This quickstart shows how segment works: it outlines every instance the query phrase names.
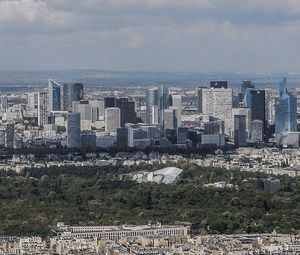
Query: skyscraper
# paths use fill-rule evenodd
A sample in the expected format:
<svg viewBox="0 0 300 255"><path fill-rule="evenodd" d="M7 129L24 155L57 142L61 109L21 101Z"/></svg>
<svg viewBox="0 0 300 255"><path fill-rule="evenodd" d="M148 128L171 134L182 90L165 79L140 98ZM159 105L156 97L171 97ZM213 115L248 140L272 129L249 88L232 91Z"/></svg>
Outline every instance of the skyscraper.
<svg viewBox="0 0 300 255"><path fill-rule="evenodd" d="M173 107L177 107L178 111L177 114L177 125L180 126L181 124L182 107L182 96L180 95L173 95L171 96L172 100L172 105Z"/></svg>
<svg viewBox="0 0 300 255"><path fill-rule="evenodd" d="M48 91L49 107L49 111L60 111L62 108L62 102L63 86L59 84L53 80L49 79L48 82Z"/></svg>
<svg viewBox="0 0 300 255"><path fill-rule="evenodd" d="M99 120L100 118L104 118L104 101L102 100L93 100L88 103L92 106L92 110L93 112L96 111L96 117L95 115L96 120Z"/></svg>
<svg viewBox="0 0 300 255"><path fill-rule="evenodd" d="M49 106L48 99L48 92L44 91L42 92L38 92L38 125L41 127L43 127L43 125L48 123L48 112L49 114L48 107Z"/></svg>
<svg viewBox="0 0 300 255"><path fill-rule="evenodd" d="M117 107L121 109L122 103L124 102L128 102L128 98L126 97L122 97L120 98L116 98L115 101L115 107Z"/></svg>
<svg viewBox="0 0 300 255"><path fill-rule="evenodd" d="M124 127L122 128L118 128L117 131L117 146L121 148L127 148L128 146L128 129Z"/></svg>
<svg viewBox="0 0 300 255"><path fill-rule="evenodd" d="M80 149L81 147L81 139L80 120L80 114L79 112L76 112L72 113L68 113L67 116L67 147L69 148L73 148Z"/></svg>
<svg viewBox="0 0 300 255"><path fill-rule="evenodd" d="M265 90L256 90L249 88L248 88L245 93L244 102L244 106L251 109L250 110L251 120L259 120L262 122L263 128L263 135L264 137L266 127L266 123L265 106Z"/></svg>
<svg viewBox="0 0 300 255"><path fill-rule="evenodd" d="M113 108L106 108L105 111L105 131L108 132L116 132L119 127L120 129L120 109L116 107L111 107Z"/></svg>
<svg viewBox="0 0 300 255"><path fill-rule="evenodd" d="M14 124L12 123L8 123L7 125L6 123L5 138L5 147L8 148L13 148L14 142Z"/></svg>
<svg viewBox="0 0 300 255"><path fill-rule="evenodd" d="M291 94L287 89L286 83L286 79L285 79L280 83L279 88L279 101L277 105L276 104L275 117L275 131L276 135L280 133L281 132L296 132L297 130L297 101L296 97Z"/></svg>
<svg viewBox="0 0 300 255"><path fill-rule="evenodd" d="M251 113L251 119L254 120L261 120L263 124L263 135L264 137L266 126L265 107L265 91L263 90L253 90L252 93Z"/></svg>
<svg viewBox="0 0 300 255"><path fill-rule="evenodd" d="M4 113L5 112L7 111L8 105L8 98L6 97L0 97L0 111Z"/></svg>
<svg viewBox="0 0 300 255"><path fill-rule="evenodd" d="M164 121L163 125L165 130L169 129L172 130L177 129L177 113L178 109L177 108L175 109L170 108L168 109L164 109Z"/></svg>
<svg viewBox="0 0 300 255"><path fill-rule="evenodd" d="M245 107L241 107L239 108L233 108L232 111L232 119L233 121L234 122L234 115L241 115L245 116L246 120L246 127L247 137L250 138L250 126L251 118L250 109ZM233 122L233 126L234 126L234 124Z"/></svg>
<svg viewBox="0 0 300 255"><path fill-rule="evenodd" d="M159 114L158 105L153 105L151 115L152 113L152 117L151 124L158 124Z"/></svg>
<svg viewBox="0 0 300 255"><path fill-rule="evenodd" d="M116 98L114 97L105 97L104 100L104 106L105 110L107 108L111 108L116 107Z"/></svg>
<svg viewBox="0 0 300 255"><path fill-rule="evenodd" d="M136 123L136 119L135 104L134 102L122 101L121 104L120 108L121 120L121 127L125 127L123 126L127 123L132 123L132 124Z"/></svg>
<svg viewBox="0 0 300 255"><path fill-rule="evenodd" d="M203 110L203 103L202 90L207 87L198 87L197 90L197 103L198 113L202 113L203 112L202 108Z"/></svg>
<svg viewBox="0 0 300 255"><path fill-rule="evenodd" d="M211 117L217 118L224 121L225 123L225 133L230 135L230 131L232 127L232 101L233 93L232 89L228 88L227 89L223 88L205 88L207 89L202 89L202 100L203 120L208 121L210 116Z"/></svg>
<svg viewBox="0 0 300 255"><path fill-rule="evenodd" d="M158 114L158 123L160 127L161 130L165 129L164 128L164 110L168 108L168 98L169 92L168 88L164 85L161 85L158 90L158 107L159 105Z"/></svg>
<svg viewBox="0 0 300 255"><path fill-rule="evenodd" d="M146 123L149 124L153 123L153 106L157 106L158 104L158 89L156 88L151 88L146 91Z"/></svg>
<svg viewBox="0 0 300 255"><path fill-rule="evenodd" d="M33 93L28 93L27 96L27 106L26 110L31 111L37 110L38 108L38 93L36 92L31 92Z"/></svg>
<svg viewBox="0 0 300 255"><path fill-rule="evenodd" d="M246 145L246 139L247 135L246 130L246 116L244 115L234 115L234 145L237 147L242 147Z"/></svg>
<svg viewBox="0 0 300 255"><path fill-rule="evenodd" d="M81 120L87 120L91 121L92 119L92 108L90 104L89 105L89 101L83 101L85 100L81 101L77 104L74 104L74 112L79 112L80 114ZM78 101L73 101L76 102Z"/></svg>
<svg viewBox="0 0 300 255"><path fill-rule="evenodd" d="M255 119L257 120L252 120L250 124L250 138L252 142L262 142L263 140L263 122L260 120L259 120Z"/></svg>
<svg viewBox="0 0 300 255"><path fill-rule="evenodd" d="M242 81L241 86L242 96L244 97L246 90L250 88L250 89L254 89L255 87L252 81L246 80L244 81Z"/></svg>
<svg viewBox="0 0 300 255"><path fill-rule="evenodd" d="M64 84L63 87L63 110L66 111L71 111L72 109L72 102L75 101L79 101L83 100L84 94L84 87L82 83L77 83L73 84Z"/></svg>

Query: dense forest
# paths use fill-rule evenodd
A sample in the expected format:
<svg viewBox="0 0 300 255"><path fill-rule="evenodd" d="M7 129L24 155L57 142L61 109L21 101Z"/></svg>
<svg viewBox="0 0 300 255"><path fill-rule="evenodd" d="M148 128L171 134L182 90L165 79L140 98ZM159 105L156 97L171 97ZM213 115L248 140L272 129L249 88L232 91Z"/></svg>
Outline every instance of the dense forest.
<svg viewBox="0 0 300 255"><path fill-rule="evenodd" d="M41 169L29 169L18 175L13 172L0 172L0 235L28 235L32 234L47 235L51 234L51 229L59 220L69 224L97 224L102 225L131 223L132 224L145 224L150 220L154 222L158 221L162 223L191 222L195 233L229 233L246 232L250 233L275 231L285 233L300 229L300 178L291 178L287 176L281 176L282 189L275 194L268 194L263 192L263 180L269 176L258 173L250 173L218 168L202 167L187 163L177 165L184 170L179 181L173 184L137 183L130 180L130 174L141 169L150 171L159 169L163 166L125 167L121 166L111 167L57 167ZM225 181L234 185L233 188L218 189L203 187L204 183Z"/></svg>

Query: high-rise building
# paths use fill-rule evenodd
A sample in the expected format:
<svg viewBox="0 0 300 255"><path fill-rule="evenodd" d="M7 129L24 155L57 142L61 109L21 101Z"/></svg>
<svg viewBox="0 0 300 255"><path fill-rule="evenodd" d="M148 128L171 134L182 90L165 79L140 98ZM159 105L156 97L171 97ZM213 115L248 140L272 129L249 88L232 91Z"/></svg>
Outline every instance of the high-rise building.
<svg viewBox="0 0 300 255"><path fill-rule="evenodd" d="M197 103L198 113L200 113L200 114L203 112L202 108L203 110L203 103L202 90L206 88L207 87L198 87L197 90Z"/></svg>
<svg viewBox="0 0 300 255"><path fill-rule="evenodd" d="M6 123L5 138L5 147L8 148L13 148L14 142L14 127L15 127L13 123L8 123L7 125Z"/></svg>
<svg viewBox="0 0 300 255"><path fill-rule="evenodd" d="M66 111L71 111L72 109L72 102L75 101L79 101L83 100L84 96L84 85L81 83L77 83L73 84L64 84L63 87L63 110Z"/></svg>
<svg viewBox="0 0 300 255"><path fill-rule="evenodd" d="M105 110L107 108L112 108L116 107L116 98L114 97L105 97L104 100L104 106Z"/></svg>
<svg viewBox="0 0 300 255"><path fill-rule="evenodd" d="M120 106L121 122L121 127L125 127L123 126L127 123L132 123L132 124L136 123L136 119L135 104L134 102L122 101Z"/></svg>
<svg viewBox="0 0 300 255"><path fill-rule="evenodd" d="M49 111L61 111L62 107L63 86L53 80L49 79L48 82L48 93Z"/></svg>
<svg viewBox="0 0 300 255"><path fill-rule="evenodd" d="M3 125L0 129L0 146L1 148L5 146L5 137L6 127L3 127Z"/></svg>
<svg viewBox="0 0 300 255"><path fill-rule="evenodd" d="M264 130L263 122L260 120L259 120L255 119L257 120L252 120L250 124L250 138L252 142L262 142L263 140L263 128Z"/></svg>
<svg viewBox="0 0 300 255"><path fill-rule="evenodd" d="M275 124L276 112L276 105L277 105L279 100L277 96L274 95L274 91L271 89L266 89L266 116L267 122L269 125L273 125Z"/></svg>
<svg viewBox="0 0 300 255"><path fill-rule="evenodd" d="M0 97L0 111L4 113L5 112L7 111L8 105L8 98L6 97Z"/></svg>
<svg viewBox="0 0 300 255"><path fill-rule="evenodd" d="M275 131L276 135L280 133L281 132L296 132L297 130L297 101L296 97L291 94L291 93L287 91L286 80L285 78L280 84L279 89L279 101L276 107L275 120Z"/></svg>
<svg viewBox="0 0 300 255"><path fill-rule="evenodd" d="M27 96L27 106L26 110L31 111L37 111L38 107L38 93L36 92L31 92L33 93L28 93Z"/></svg>
<svg viewBox="0 0 300 255"><path fill-rule="evenodd" d="M169 92L168 88L164 85L161 85L158 90L158 104L159 108L158 113L159 111L158 118L158 123L162 131L163 130L167 128L164 128L164 110L168 108L169 107L168 102L168 98Z"/></svg>
<svg viewBox="0 0 300 255"><path fill-rule="evenodd" d="M104 101L102 100L91 100L93 101L89 101L90 106L91 104L92 110L94 112L95 112L96 112L96 116L94 116L94 113L93 113L93 120L96 119L96 120L103 119L104 117Z"/></svg>
<svg viewBox="0 0 300 255"><path fill-rule="evenodd" d="M246 116L244 115L234 115L234 143L235 147L244 147L246 144L247 133L246 132Z"/></svg>
<svg viewBox="0 0 300 255"><path fill-rule="evenodd" d="M119 127L120 129L120 109L116 107L111 107L113 108L106 108L105 111L105 131L108 132L116 132Z"/></svg>
<svg viewBox="0 0 300 255"><path fill-rule="evenodd" d="M117 146L120 148L127 148L128 146L128 129L124 127L120 128L118 128L117 131Z"/></svg>
<svg viewBox="0 0 300 255"><path fill-rule="evenodd" d="M43 92L38 92L38 125L41 127L43 127L43 125L48 123L48 116L49 112L48 107L49 106L48 99L48 92L42 91Z"/></svg>
<svg viewBox="0 0 300 255"><path fill-rule="evenodd" d="M204 134L224 134L225 130L224 129L224 121L220 120L212 120L214 121L205 122L204 125Z"/></svg>
<svg viewBox="0 0 300 255"><path fill-rule="evenodd" d="M181 121L182 109L182 96L180 95L171 95L172 103L171 101L172 105L171 103L172 106L177 108L178 109L177 124L179 126L181 125Z"/></svg>
<svg viewBox="0 0 300 255"><path fill-rule="evenodd" d="M182 127L178 127L177 130L177 144L186 144L187 142L187 140L188 132L189 128L184 126Z"/></svg>
<svg viewBox="0 0 300 255"><path fill-rule="evenodd" d="M81 134L81 149L84 150L95 149L96 147L96 134L94 133L88 132L84 132L82 133Z"/></svg>
<svg viewBox="0 0 300 255"><path fill-rule="evenodd" d="M151 112L152 116L152 120L151 124L158 124L159 114L159 112L158 105L153 105L152 110L152 114Z"/></svg>
<svg viewBox="0 0 300 255"><path fill-rule="evenodd" d="M146 91L146 123L149 124L154 123L153 120L153 108L154 106L158 106L158 89L156 88L151 88Z"/></svg>
<svg viewBox="0 0 300 255"><path fill-rule="evenodd" d="M150 146L150 141L148 131L136 125L135 125L130 124L126 125L128 129L128 146L132 148L134 147L142 149L147 147Z"/></svg>
<svg viewBox="0 0 300 255"><path fill-rule="evenodd" d="M210 88L228 88L228 84L227 81L210 81Z"/></svg>
<svg viewBox="0 0 300 255"><path fill-rule="evenodd" d="M179 111L176 109L172 109L168 108L170 109L164 109L164 126L165 130L169 129L172 130L176 129L178 125L177 124L177 116L176 111Z"/></svg>
<svg viewBox="0 0 300 255"><path fill-rule="evenodd" d="M265 124L266 120L265 115L265 91L263 90L253 90L252 93L251 113L251 119L254 120L260 120L263 122L263 126L265 129Z"/></svg>
<svg viewBox="0 0 300 255"><path fill-rule="evenodd" d="M213 117L224 121L225 125L225 132L226 134L230 134L232 127L232 89L220 88L205 88L207 89L202 89L202 99L203 120L207 122L207 120L208 122L210 117Z"/></svg>
<svg viewBox="0 0 300 255"><path fill-rule="evenodd" d="M241 85L242 97L246 96L245 95L246 90L249 89L254 89L255 87L253 82L248 80L244 80L246 81L242 81Z"/></svg>
<svg viewBox="0 0 300 255"><path fill-rule="evenodd" d="M77 106L75 107L74 108L74 112L79 112L81 117L81 120L87 120L91 121L92 119L92 108L88 101L80 101L80 103L75 105Z"/></svg>
<svg viewBox="0 0 300 255"><path fill-rule="evenodd" d="M266 123L265 104L265 90L256 90L249 88L248 88L245 93L244 102L244 106L248 108L250 108L251 120L259 120L262 122L263 128L263 136L265 135Z"/></svg>
<svg viewBox="0 0 300 255"><path fill-rule="evenodd" d="M69 148L73 148L80 149L81 147L81 138L80 119L80 114L79 112L76 112L72 113L68 113L67 116L67 147Z"/></svg>
<svg viewBox="0 0 300 255"><path fill-rule="evenodd" d="M242 107L238 108L233 108L232 111L232 120L234 121L234 115L241 115L245 116L246 120L246 127L247 137L250 138L250 126L251 118L250 109L245 107ZM234 127L234 123L233 122L233 125Z"/></svg>
<svg viewBox="0 0 300 255"><path fill-rule="evenodd" d="M123 102L128 102L129 101L127 97L122 97L120 98L116 98L115 101L115 107L121 108Z"/></svg>

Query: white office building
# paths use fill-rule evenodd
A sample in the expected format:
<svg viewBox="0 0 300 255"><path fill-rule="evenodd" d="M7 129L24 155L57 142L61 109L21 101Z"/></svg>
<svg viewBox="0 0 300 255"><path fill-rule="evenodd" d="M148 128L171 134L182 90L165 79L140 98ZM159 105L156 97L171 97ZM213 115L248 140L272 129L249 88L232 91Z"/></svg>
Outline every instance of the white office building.
<svg viewBox="0 0 300 255"><path fill-rule="evenodd" d="M204 121L208 121L210 116L217 118L224 121L225 125L225 133L229 135L232 128L232 107L233 93L232 89L226 88L203 88L202 91L202 105L203 117Z"/></svg>
<svg viewBox="0 0 300 255"><path fill-rule="evenodd" d="M111 107L113 108L106 108L105 111L105 131L108 132L115 132L118 130L116 129L120 127L120 109L115 107Z"/></svg>

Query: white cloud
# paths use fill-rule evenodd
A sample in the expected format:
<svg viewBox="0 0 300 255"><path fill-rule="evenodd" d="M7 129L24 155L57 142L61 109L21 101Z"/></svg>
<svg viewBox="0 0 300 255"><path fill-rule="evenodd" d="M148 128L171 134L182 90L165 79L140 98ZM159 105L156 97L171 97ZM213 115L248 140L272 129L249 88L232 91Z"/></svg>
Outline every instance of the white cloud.
<svg viewBox="0 0 300 255"><path fill-rule="evenodd" d="M164 59L164 66L176 69L176 66L185 66L185 60L190 68L204 67L213 69L213 64L219 62L219 58L227 59L231 57L241 64L229 63L234 67L246 66L244 59L253 59L257 51L261 66L265 59L272 59L279 51L286 52L286 56L295 57L291 52L299 52L300 4L299 0L157 0L0 0L0 49L5 46L7 54L15 54L15 49L20 48L18 53L22 55L24 50L35 54L39 49L42 53L41 58L49 57L46 52L60 52L62 62L68 60L63 56L78 56L78 62L83 65L95 64L104 65L112 59L111 66L121 63L117 56L127 56L127 61L129 66L146 69L152 66L159 67L159 63ZM107 56L102 63L102 56L94 55L95 51ZM78 52L85 52L81 56ZM203 59L203 63L198 59Z"/></svg>
<svg viewBox="0 0 300 255"><path fill-rule="evenodd" d="M52 24L63 25L68 23L73 16L72 14L62 10L55 10L44 1L40 0L2 0L0 3L0 11L1 9L0 21L2 25L19 24L23 26L25 21L28 25L28 26L37 24L38 26L42 22L50 25Z"/></svg>

